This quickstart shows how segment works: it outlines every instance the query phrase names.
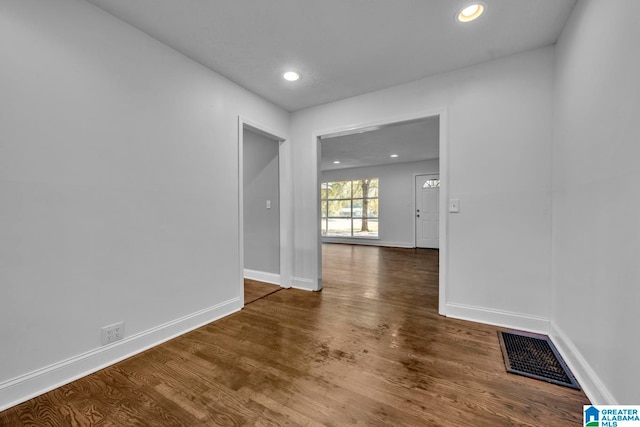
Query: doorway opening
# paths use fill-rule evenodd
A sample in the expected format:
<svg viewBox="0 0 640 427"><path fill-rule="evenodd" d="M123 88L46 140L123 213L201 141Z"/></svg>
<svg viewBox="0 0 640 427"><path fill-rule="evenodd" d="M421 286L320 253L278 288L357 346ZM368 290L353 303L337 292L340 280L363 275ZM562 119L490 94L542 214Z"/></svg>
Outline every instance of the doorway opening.
<svg viewBox="0 0 640 427"><path fill-rule="evenodd" d="M243 306L248 303L283 287L290 287L291 256L289 252L291 232L291 201L290 182L287 178L290 173L289 146L284 138L265 128L240 117L238 124L239 213L239 294ZM248 285L251 289L245 289L245 278Z"/></svg>
<svg viewBox="0 0 640 427"><path fill-rule="evenodd" d="M448 196L447 178L446 111L441 110L433 112L417 114L349 127L313 133L317 157L317 236L317 290L322 289L322 242L411 248L424 247L439 249L439 313L445 315L447 268L447 217L445 209ZM374 203L363 203L359 181L376 179L377 187L372 195ZM376 207L375 211L367 212L368 222L375 221L377 236L370 232L364 233L360 227L364 213L363 205ZM425 189L425 200L417 199L416 181L419 177L431 178ZM425 208L429 211L424 223L417 224L417 211ZM417 239L419 230L426 239ZM337 226L338 221L351 226ZM425 202L423 207L416 204ZM349 187L353 193L347 194Z"/></svg>

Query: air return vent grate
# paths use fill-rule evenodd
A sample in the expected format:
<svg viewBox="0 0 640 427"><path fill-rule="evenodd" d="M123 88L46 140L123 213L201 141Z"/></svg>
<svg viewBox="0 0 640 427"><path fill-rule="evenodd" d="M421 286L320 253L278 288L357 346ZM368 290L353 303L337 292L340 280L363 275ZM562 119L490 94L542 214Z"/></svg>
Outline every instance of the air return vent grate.
<svg viewBox="0 0 640 427"><path fill-rule="evenodd" d="M581 389L553 344L547 336L516 331L505 332L498 331L499 339L507 372L521 375L576 389Z"/></svg>

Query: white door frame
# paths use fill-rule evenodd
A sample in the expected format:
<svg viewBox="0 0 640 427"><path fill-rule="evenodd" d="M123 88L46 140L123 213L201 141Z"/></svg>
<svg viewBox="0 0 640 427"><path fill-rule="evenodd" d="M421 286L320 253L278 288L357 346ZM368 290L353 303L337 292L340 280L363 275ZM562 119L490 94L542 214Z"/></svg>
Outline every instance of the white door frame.
<svg viewBox="0 0 640 427"><path fill-rule="evenodd" d="M325 137L349 134L405 122L410 122L437 116L439 117L439 150L440 154L439 163L440 186L439 235L439 314L446 315L448 272L448 237L449 233L448 224L448 214L447 210L449 193L448 114L446 108L442 108L397 116L392 116L368 122L359 123L335 128L316 131L312 133L312 156L316 156L312 161L316 168L317 173L313 174L315 190L314 204L313 208L316 214L316 225L314 253L317 262L312 264L314 270L311 275L317 279L316 291L322 289L322 253L320 229L321 220L320 216L321 150L321 139Z"/></svg>
<svg viewBox="0 0 640 427"><path fill-rule="evenodd" d="M239 185L238 194L239 260L238 283L239 294L244 307L244 196L243 131L247 129L279 142L279 199L280 209L279 213L280 229L280 286L284 288L290 288L293 264L293 223L292 158L290 141L276 132L263 125L238 115L238 175Z"/></svg>
<svg viewBox="0 0 640 427"><path fill-rule="evenodd" d="M415 216L417 205L416 190L415 185L416 187L416 180L417 176L423 176L438 177L440 180L440 173L413 173L413 195L414 193L413 202L413 211ZM413 248L417 248L417 235L416 221L414 216L413 229L413 237L414 235ZM439 215L440 215L442 210L440 208ZM441 240L441 236L439 236L439 240ZM440 201L442 201L439 197ZM440 216L439 219L440 221Z"/></svg>

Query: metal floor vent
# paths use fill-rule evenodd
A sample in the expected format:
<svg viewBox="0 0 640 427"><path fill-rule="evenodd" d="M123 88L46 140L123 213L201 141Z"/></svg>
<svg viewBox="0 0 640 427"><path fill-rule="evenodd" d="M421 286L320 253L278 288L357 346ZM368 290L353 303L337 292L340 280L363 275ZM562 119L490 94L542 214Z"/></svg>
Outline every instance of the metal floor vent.
<svg viewBox="0 0 640 427"><path fill-rule="evenodd" d="M521 375L580 390L580 387L553 344L547 336L516 331L505 332L497 331L507 372Z"/></svg>

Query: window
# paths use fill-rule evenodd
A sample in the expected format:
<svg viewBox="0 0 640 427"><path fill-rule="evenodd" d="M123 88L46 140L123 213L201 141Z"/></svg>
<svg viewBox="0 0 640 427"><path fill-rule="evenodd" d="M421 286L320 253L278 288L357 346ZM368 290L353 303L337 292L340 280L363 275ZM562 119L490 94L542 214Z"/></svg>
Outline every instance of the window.
<svg viewBox="0 0 640 427"><path fill-rule="evenodd" d="M378 237L378 226L379 222L378 213L379 203L378 194L379 182L378 178L366 178L357 180L349 181L323 182L321 186L321 227L323 236L332 237Z"/></svg>
<svg viewBox="0 0 640 427"><path fill-rule="evenodd" d="M439 188L440 186L440 180L438 179L429 179L423 184L423 188Z"/></svg>

